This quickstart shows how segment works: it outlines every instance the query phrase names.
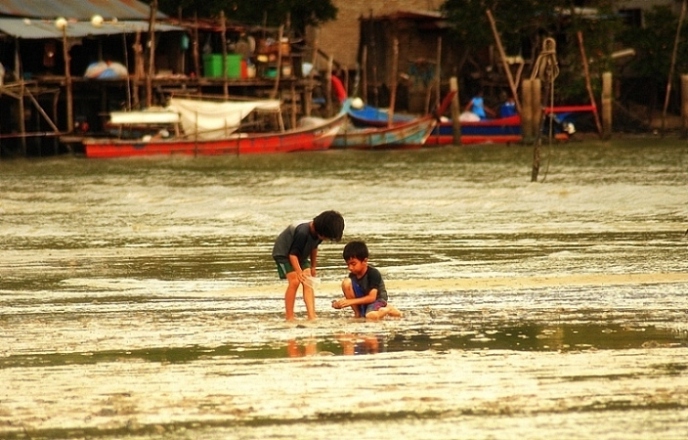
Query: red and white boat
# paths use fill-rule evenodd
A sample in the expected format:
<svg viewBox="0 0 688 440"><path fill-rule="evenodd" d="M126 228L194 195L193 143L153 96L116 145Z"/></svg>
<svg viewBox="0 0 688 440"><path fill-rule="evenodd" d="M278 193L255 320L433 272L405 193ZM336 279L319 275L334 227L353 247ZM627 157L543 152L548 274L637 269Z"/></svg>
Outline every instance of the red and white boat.
<svg viewBox="0 0 688 440"><path fill-rule="evenodd" d="M279 111L281 103L275 100L224 102L171 98L168 108L133 112L113 112L110 116L110 126L134 135L126 136L110 136L102 138L85 138L83 142L86 158L107 158L164 155L233 155L279 153L326 150L330 148L337 134L347 118L347 108L343 107L337 115L329 119L309 118L309 123L293 129L272 131L244 131L242 124L249 114L271 112L281 122Z"/></svg>

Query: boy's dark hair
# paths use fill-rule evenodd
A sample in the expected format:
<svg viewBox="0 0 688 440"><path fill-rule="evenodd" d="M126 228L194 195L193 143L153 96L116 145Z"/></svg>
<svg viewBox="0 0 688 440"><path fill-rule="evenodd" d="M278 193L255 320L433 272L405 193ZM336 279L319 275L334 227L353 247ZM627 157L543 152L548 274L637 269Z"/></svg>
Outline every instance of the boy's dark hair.
<svg viewBox="0 0 688 440"><path fill-rule="evenodd" d="M342 237L345 224L342 216L338 211L328 210L330 211L325 211L316 216L313 220L313 225L316 233L330 240L336 241L340 241Z"/></svg>
<svg viewBox="0 0 688 440"><path fill-rule="evenodd" d="M364 242L360 241L351 241L344 246L343 253L343 259L348 262L350 259L355 258L361 261L366 260L369 256L369 252L367 246Z"/></svg>

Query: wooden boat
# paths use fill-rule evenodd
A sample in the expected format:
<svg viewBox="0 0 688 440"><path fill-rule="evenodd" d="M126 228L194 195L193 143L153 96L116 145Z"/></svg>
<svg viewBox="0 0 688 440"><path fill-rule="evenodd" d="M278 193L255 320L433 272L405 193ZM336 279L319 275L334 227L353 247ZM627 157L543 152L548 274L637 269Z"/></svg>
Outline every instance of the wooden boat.
<svg viewBox="0 0 688 440"><path fill-rule="evenodd" d="M348 113L350 119L356 127L385 127L389 125L389 113L385 110L380 109L376 107L366 104L359 108L350 108ZM392 121L393 124L408 122L416 118L416 117L412 115L394 113Z"/></svg>
<svg viewBox="0 0 688 440"><path fill-rule="evenodd" d="M473 121L461 121L461 144L498 143L517 143L523 140L521 120L520 115L508 116L510 117ZM564 106L547 109L546 113L556 115L557 126L554 135L555 139L561 141L568 140L575 130L573 123L569 120L571 115L578 112L585 112L594 111L593 106ZM354 120L356 125L376 127L387 123L389 116L387 111L366 105L362 109L349 109L349 117ZM452 122L443 117L427 139L425 145L430 146L450 145L454 143L453 128ZM394 124L400 124L413 118L412 116L396 113L393 117Z"/></svg>
<svg viewBox="0 0 688 440"><path fill-rule="evenodd" d="M523 139L521 115L514 115L508 117L474 121L461 121L461 145L493 143L505 144L520 143ZM572 113L583 111L592 111L592 106L568 106L566 107L557 107L546 109L546 114L554 116L554 139L558 141L567 141L575 131L575 126L569 118ZM437 125L425 144L434 146L443 145L450 145L454 143L454 129L451 121L444 118ZM548 129L546 122L543 132L544 134Z"/></svg>
<svg viewBox="0 0 688 440"><path fill-rule="evenodd" d="M388 120L383 124L381 120L374 126L369 126L361 128L356 126L355 118L356 110L351 108L351 100L347 100L350 122L337 134L332 147L339 148L378 149L400 149L419 148L425 145L430 134L437 124L438 119L437 115L445 111L450 104L455 93L453 92L446 96L437 112L414 118L406 119L401 119L390 125Z"/></svg>
<svg viewBox="0 0 688 440"><path fill-rule="evenodd" d="M476 121L461 121L461 144L499 143L506 144L519 142L523 139L521 123L521 117L518 115L508 117ZM454 130L452 122L447 120L443 120L438 124L429 137L427 141L427 145L450 145L454 143Z"/></svg>
<svg viewBox="0 0 688 440"><path fill-rule="evenodd" d="M394 149L421 148L436 125L437 121L434 115L427 115L409 121L395 124L391 126L378 127L358 128L349 123L337 134L333 143L333 148L379 149Z"/></svg>
<svg viewBox="0 0 688 440"><path fill-rule="evenodd" d="M233 103L172 99L169 107L162 110L134 112L112 112L111 123L118 127L135 128L138 137L128 139L120 136L110 136L102 138L88 138L83 140L85 155L89 158L106 158L163 155L228 155L261 154L327 150L331 147L336 135L346 121L348 107L344 106L336 116L328 119L310 118L309 123L290 130L261 132L243 132L240 123L247 115L258 110L272 112L279 111L279 102L266 100L234 103L239 105L233 108Z"/></svg>

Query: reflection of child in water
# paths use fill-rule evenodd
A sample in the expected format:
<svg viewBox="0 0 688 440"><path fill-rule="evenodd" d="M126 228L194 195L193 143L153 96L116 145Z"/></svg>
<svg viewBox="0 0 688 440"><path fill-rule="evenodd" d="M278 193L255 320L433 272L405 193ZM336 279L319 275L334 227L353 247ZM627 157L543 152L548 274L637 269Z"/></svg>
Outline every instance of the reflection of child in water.
<svg viewBox="0 0 688 440"><path fill-rule="evenodd" d="M368 249L365 243L360 240L347 243L343 251L343 257L346 262L350 272L348 277L342 281L342 289L345 299L336 300L332 302L332 307L336 309L351 307L356 318L363 317L370 320L379 320L388 315L394 317L402 317L401 312L389 304L387 292L379 270L368 264Z"/></svg>
<svg viewBox="0 0 688 440"><path fill-rule="evenodd" d="M296 340L292 339L287 342L287 353L289 357L296 357L313 356L317 354L317 343L314 339L309 339L304 342L303 347L300 347Z"/></svg>
<svg viewBox="0 0 688 440"><path fill-rule="evenodd" d="M337 339L342 347L343 355L376 354L385 351L384 341L381 336L370 335L358 336L354 334L342 334L337 336Z"/></svg>

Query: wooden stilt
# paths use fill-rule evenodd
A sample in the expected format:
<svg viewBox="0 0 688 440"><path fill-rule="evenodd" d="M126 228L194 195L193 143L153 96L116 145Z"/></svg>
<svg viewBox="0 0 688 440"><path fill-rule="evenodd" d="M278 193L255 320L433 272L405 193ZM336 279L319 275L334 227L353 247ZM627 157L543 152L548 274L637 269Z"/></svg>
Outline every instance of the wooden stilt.
<svg viewBox="0 0 688 440"><path fill-rule="evenodd" d="M152 83L155 70L155 24L157 12L158 0L152 0L150 8L149 31L149 56L148 71L146 77L146 105L150 108L153 104L153 88Z"/></svg>
<svg viewBox="0 0 688 440"><path fill-rule="evenodd" d="M391 75L390 82L391 80L390 103L388 114L388 126L392 126L396 101L396 94L398 81L397 80L398 56L399 51L398 44L398 39L395 38L393 44L393 58Z"/></svg>
<svg viewBox="0 0 688 440"><path fill-rule="evenodd" d="M225 15L224 11L220 11L221 33L222 49L221 72L223 80L223 95L225 100L228 99L229 92L228 91L227 64L227 55L226 32L226 22Z"/></svg>

